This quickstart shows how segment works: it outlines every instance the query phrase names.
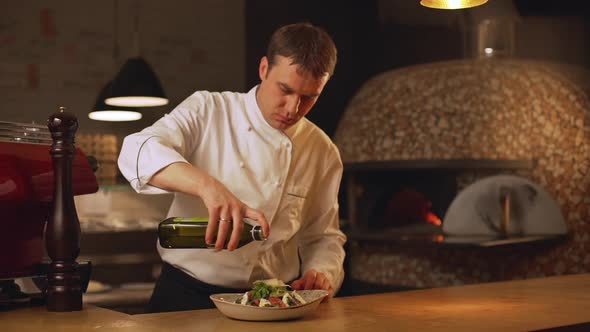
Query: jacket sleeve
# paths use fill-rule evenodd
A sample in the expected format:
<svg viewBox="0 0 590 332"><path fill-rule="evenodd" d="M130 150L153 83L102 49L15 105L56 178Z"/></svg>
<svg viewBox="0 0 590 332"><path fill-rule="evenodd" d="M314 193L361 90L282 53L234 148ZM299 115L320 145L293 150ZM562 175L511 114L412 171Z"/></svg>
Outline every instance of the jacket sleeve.
<svg viewBox="0 0 590 332"><path fill-rule="evenodd" d="M335 145L332 156L328 159L325 171L310 197L309 215L305 217L306 221L300 239L299 248L302 264L302 273L308 270L313 269L326 275L336 293L341 286L344 276L343 266L345 254L343 246L346 241L345 235L340 231L339 222L339 214L338 193L343 171L342 162Z"/></svg>
<svg viewBox="0 0 590 332"><path fill-rule="evenodd" d="M170 113L161 118L152 125L139 132L125 137L118 160L118 167L137 193L152 194L170 193L165 190L148 184L152 177L160 170L173 163L181 162L188 163L187 158L196 145L202 132L202 120L200 115L203 103L199 93L195 93L180 104Z"/></svg>

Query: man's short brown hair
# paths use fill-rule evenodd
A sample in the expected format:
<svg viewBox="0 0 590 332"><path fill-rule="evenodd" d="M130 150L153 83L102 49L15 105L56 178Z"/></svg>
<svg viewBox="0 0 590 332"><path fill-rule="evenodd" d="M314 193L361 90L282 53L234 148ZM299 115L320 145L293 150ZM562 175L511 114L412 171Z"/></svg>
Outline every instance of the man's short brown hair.
<svg viewBox="0 0 590 332"><path fill-rule="evenodd" d="M278 55L286 57L292 60L291 64L299 65L303 70L311 73L314 78L318 79L322 77L327 73L332 77L337 59L337 52L336 47L332 39L326 31L309 23L304 23L297 23L284 26L275 31L271 37L266 54L268 61L270 70L275 62L275 57Z"/></svg>

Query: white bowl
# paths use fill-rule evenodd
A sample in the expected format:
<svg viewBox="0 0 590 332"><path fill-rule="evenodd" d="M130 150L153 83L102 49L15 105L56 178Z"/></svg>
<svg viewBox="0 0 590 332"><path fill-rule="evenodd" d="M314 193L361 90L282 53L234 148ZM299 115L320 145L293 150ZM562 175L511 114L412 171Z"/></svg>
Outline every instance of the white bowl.
<svg viewBox="0 0 590 332"><path fill-rule="evenodd" d="M306 302L305 304L283 308L279 307L259 307L248 305L244 305L235 303L236 299L244 294L242 293L230 293L214 294L209 297L221 312L227 317L240 320L253 321L270 321L287 320L299 318L315 310L323 298L329 294L324 290L302 290L297 292Z"/></svg>

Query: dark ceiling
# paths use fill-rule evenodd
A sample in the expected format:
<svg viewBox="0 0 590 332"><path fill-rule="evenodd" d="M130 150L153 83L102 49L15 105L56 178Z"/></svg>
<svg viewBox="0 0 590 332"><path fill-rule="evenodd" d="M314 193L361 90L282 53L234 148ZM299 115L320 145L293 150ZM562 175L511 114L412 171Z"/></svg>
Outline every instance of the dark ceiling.
<svg viewBox="0 0 590 332"><path fill-rule="evenodd" d="M587 15L590 13L588 9L590 4L587 0L515 0L514 3L518 11L521 16L576 16ZM488 0L493 1L495 0Z"/></svg>

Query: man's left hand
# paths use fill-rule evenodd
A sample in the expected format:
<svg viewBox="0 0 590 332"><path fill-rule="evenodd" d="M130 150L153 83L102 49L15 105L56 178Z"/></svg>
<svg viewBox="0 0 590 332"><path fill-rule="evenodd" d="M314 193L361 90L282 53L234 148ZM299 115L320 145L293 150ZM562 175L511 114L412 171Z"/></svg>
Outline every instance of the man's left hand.
<svg viewBox="0 0 590 332"><path fill-rule="evenodd" d="M328 295L322 300L325 301L333 295L334 291L329 281L326 277L324 273L312 269L305 272L301 278L294 280L291 284L291 288L298 290L306 290L319 289L328 291Z"/></svg>

